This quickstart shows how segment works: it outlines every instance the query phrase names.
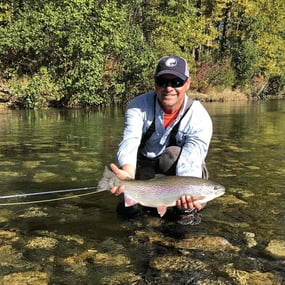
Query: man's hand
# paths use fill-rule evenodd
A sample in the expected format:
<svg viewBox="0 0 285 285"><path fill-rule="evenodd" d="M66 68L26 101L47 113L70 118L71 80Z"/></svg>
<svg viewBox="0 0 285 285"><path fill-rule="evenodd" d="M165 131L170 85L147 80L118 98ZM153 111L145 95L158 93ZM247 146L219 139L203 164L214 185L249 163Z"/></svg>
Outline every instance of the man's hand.
<svg viewBox="0 0 285 285"><path fill-rule="evenodd" d="M111 163L110 166L111 170L122 180L127 179L134 179L134 176L135 172L132 166L130 165L126 165L122 166L122 169L118 168L115 164ZM124 185L120 186L111 188L110 191L112 193L117 196L119 196L124 190Z"/></svg>
<svg viewBox="0 0 285 285"><path fill-rule="evenodd" d="M186 195L182 195L179 200L176 201L176 204L177 208L184 209L192 209L196 208L199 211L204 208L204 206L207 204L202 204L193 200L192 196Z"/></svg>

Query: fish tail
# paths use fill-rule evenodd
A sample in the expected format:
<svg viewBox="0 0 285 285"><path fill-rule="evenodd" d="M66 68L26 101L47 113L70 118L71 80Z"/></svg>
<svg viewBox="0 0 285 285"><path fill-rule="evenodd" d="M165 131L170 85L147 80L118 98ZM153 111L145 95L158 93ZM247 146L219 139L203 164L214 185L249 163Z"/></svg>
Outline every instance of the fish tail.
<svg viewBox="0 0 285 285"><path fill-rule="evenodd" d="M116 177L115 173L111 171L108 167L105 167L104 171L103 176L101 179L98 184L98 190L101 191L108 190L113 186L115 186L113 182L113 181Z"/></svg>

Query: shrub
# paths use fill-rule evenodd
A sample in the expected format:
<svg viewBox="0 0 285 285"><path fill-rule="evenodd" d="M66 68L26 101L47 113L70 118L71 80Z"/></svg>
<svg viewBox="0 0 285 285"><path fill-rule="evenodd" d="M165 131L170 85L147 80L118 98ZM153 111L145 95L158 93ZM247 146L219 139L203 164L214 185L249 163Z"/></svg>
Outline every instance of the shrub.
<svg viewBox="0 0 285 285"><path fill-rule="evenodd" d="M197 68L197 71L195 79L196 81L193 86L194 88L196 84L197 91L202 92L206 92L209 87L211 87L215 86L223 89L225 88L232 87L234 83L235 79L235 74L228 60L228 61L221 62L221 63L209 64L205 62L201 63Z"/></svg>
<svg viewBox="0 0 285 285"><path fill-rule="evenodd" d="M285 84L285 76L277 75L276 75L269 78L267 86L266 86L264 91L264 95L272 95L276 96L280 94L282 92L284 92Z"/></svg>
<svg viewBox="0 0 285 285"><path fill-rule="evenodd" d="M16 105L21 108L30 109L43 108L47 107L51 101L55 101L59 100L62 96L57 85L52 81L50 75L46 72L44 68L42 68L40 73L35 74L31 77L28 76L16 77L13 78L10 83L10 87L11 92L16 98Z"/></svg>

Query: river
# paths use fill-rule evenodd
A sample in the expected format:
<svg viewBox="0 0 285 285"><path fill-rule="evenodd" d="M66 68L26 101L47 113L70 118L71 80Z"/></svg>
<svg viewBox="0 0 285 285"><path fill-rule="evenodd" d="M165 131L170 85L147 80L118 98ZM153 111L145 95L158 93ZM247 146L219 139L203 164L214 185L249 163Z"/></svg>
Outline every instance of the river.
<svg viewBox="0 0 285 285"><path fill-rule="evenodd" d="M0 113L0 219L0 284L33 284L208 284L285 284L285 134L285 100L272 100L268 101L209 103L204 104L213 119L214 132L207 160L210 179L226 186L226 194L210 202L201 213L202 221L200 225L184 227L156 216L145 216L130 220L123 220L115 214L118 199L107 192L92 194L92 189L81 188L96 186L105 166L114 161L117 146L121 139L123 127L123 112L120 108L109 110L41 110L35 111L5 110ZM55 194L4 199L2 196L79 188L83 191L54 195ZM41 198L50 201L40 202Z"/></svg>

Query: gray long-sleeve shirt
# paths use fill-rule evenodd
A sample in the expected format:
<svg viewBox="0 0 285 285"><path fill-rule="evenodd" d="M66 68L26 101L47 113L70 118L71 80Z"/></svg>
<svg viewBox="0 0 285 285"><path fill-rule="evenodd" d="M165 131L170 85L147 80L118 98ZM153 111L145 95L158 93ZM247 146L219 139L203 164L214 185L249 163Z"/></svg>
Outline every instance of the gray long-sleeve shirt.
<svg viewBox="0 0 285 285"><path fill-rule="evenodd" d="M122 143L120 143L117 155L119 165L130 164L135 168L137 160L137 153L143 133L145 133L151 124L154 118L154 111L155 109L155 131L145 144L142 150L142 154L150 158L154 158L160 155L168 145L170 133L175 124L179 121L185 110L188 98L186 93L184 103L176 119L165 129L164 126L164 113L157 99L154 101L155 91L152 91L135 97L128 105L125 116L125 126ZM212 121L207 111L199 101L194 101L190 109L181 121L176 137L177 145L183 148L176 167L176 174L180 176L189 176L202 177L202 166L207 154L213 130ZM154 102L156 105L154 109Z"/></svg>

